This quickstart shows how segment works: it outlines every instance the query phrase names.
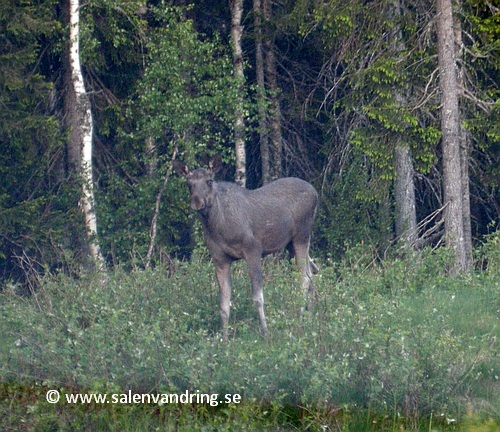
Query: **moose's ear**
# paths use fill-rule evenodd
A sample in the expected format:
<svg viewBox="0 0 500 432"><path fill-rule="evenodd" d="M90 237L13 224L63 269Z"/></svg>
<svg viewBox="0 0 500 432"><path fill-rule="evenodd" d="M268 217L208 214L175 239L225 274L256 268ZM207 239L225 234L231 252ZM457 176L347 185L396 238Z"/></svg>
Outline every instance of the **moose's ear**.
<svg viewBox="0 0 500 432"><path fill-rule="evenodd" d="M173 168L177 175L181 177L187 177L190 173L190 171L187 165L182 162L178 160L174 160L173 163Z"/></svg>
<svg viewBox="0 0 500 432"><path fill-rule="evenodd" d="M219 154L213 158L209 163L209 169L214 173L218 172L222 166L222 158L220 154Z"/></svg>

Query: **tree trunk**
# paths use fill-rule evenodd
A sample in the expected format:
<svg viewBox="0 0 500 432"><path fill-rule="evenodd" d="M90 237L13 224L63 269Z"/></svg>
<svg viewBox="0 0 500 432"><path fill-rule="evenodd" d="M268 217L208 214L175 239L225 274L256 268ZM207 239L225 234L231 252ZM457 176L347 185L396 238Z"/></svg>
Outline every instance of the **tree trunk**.
<svg viewBox="0 0 500 432"><path fill-rule="evenodd" d="M157 195L155 203L155 209L152 220L151 224L150 233L150 243L147 254L145 268L147 269L150 267L154 250L156 245L157 229L157 225L160 209L161 201L166 190L168 182L170 178L173 168L174 162L176 159L178 152L178 148L177 144L174 148L170 164L167 170L162 187Z"/></svg>
<svg viewBox="0 0 500 432"><path fill-rule="evenodd" d="M157 163L158 161L156 144L154 138L148 136L145 141L146 161L146 174L150 179L154 176L157 170Z"/></svg>
<svg viewBox="0 0 500 432"><path fill-rule="evenodd" d="M395 219L396 235L401 242L406 246L414 246L417 238L417 227L415 197L414 172L413 162L408 146L403 143L401 139L397 140L395 151L396 179L395 184L396 215Z"/></svg>
<svg viewBox="0 0 500 432"><path fill-rule="evenodd" d="M447 245L453 248L455 255L455 261L452 273L468 272L470 264L467 257L464 234L463 213L463 197L462 174L461 151L460 146L461 142L460 131L461 133L457 72L457 67L455 59L455 41L453 25L452 0L437 0L438 61L440 74L441 108L441 118L443 165L443 173L445 237Z"/></svg>
<svg viewBox="0 0 500 432"><path fill-rule="evenodd" d="M253 4L254 14L256 61L256 76L257 84L258 106L259 128L260 151L262 175L262 184L267 184L270 180L269 138L268 133L266 99L265 76L264 68L262 20L263 13L261 0L254 0Z"/></svg>
<svg viewBox="0 0 500 432"><path fill-rule="evenodd" d="M395 167L396 171L395 192L395 221L396 235L401 242L406 246L414 246L417 239L417 225L415 195L414 172L413 162L410 150L407 144L403 142L402 138L398 137L395 147ZM395 19L398 24L394 32L394 47L397 57L401 57L406 50L402 32L399 24L402 14L402 9L401 0L394 0L394 9ZM407 108L407 97L403 94L403 90L396 89L395 98L399 107L402 108Z"/></svg>
<svg viewBox="0 0 500 432"><path fill-rule="evenodd" d="M469 174L470 144L468 133L461 121L460 128L460 142L462 193L463 207L464 240L467 259L469 266L472 262L472 238L471 219L470 196ZM462 60L464 54L462 36L462 28L460 19L454 16L455 51L457 60ZM457 81L460 92L461 96L465 88L465 83L463 73L463 62L461 62L457 69ZM454 0L457 7L460 6L460 0Z"/></svg>
<svg viewBox="0 0 500 432"><path fill-rule="evenodd" d="M68 151L69 167L80 177L82 182L83 192L80 204L84 217L88 249L91 256L98 267L104 270L104 261L97 238L97 222L94 204L94 195L92 171L93 124L90 101L85 89L80 61L79 46L79 34L80 30L79 13L79 0L69 0L70 35L69 66L70 75L65 104L68 125L70 132Z"/></svg>
<svg viewBox="0 0 500 432"><path fill-rule="evenodd" d="M234 125L235 149L236 155L236 183L244 187L246 184L246 160L245 143L244 104L244 78L242 46L241 43L243 28L241 24L243 9L243 0L230 0L231 18L231 34L233 54L234 74L239 86L238 96L236 117Z"/></svg>
<svg viewBox="0 0 500 432"><path fill-rule="evenodd" d="M268 86L270 98L270 113L269 126L270 130L272 163L271 174L271 179L276 179L282 176L282 153L283 149L281 119L281 113L279 97L279 88L277 78L276 58L275 57L273 40L271 31L272 11L272 0L263 0L263 10L265 22L265 32L264 43L266 58L265 64L266 66L266 79Z"/></svg>
<svg viewBox="0 0 500 432"><path fill-rule="evenodd" d="M461 141L460 145L461 149L460 153L461 157L461 174L462 196L463 207L462 212L463 216L464 238L466 257L469 268L472 264L473 258L471 217L470 196L469 167L470 152L470 147L468 133L463 125L461 125Z"/></svg>

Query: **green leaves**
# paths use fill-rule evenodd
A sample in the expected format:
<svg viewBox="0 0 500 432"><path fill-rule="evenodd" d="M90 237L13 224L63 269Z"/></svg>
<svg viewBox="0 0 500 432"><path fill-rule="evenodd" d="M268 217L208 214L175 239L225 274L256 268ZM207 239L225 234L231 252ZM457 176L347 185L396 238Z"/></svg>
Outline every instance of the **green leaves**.
<svg viewBox="0 0 500 432"><path fill-rule="evenodd" d="M55 8L56 2L49 0L37 2L29 1L9 1L1 0L0 5L0 145L0 230L2 237L0 244L0 271L3 277L11 277L17 280L29 273L28 266L34 273L58 260L49 245L53 242L59 244L58 232L61 227L57 206L61 201L62 192L60 197L53 197L52 189L57 181L53 171L48 168L53 165L57 152L61 151L64 136L61 132L59 120L54 116L52 104L55 93L53 84L44 73L45 60L50 57L56 38L61 36L62 24L58 22Z"/></svg>
<svg viewBox="0 0 500 432"><path fill-rule="evenodd" d="M111 167L102 176L102 193L97 192L103 245L115 263L144 258L149 245L151 223L155 202L169 168L174 150L188 162L218 153L228 155L232 153L231 133L236 99L236 88L232 74L232 63L229 53L216 36L210 39L198 33L193 22L185 18L186 9L161 5L152 8L149 26L143 37L144 69L141 78L129 89L130 95L122 112L119 107L113 114L117 116L112 121L120 126L115 150L119 165ZM185 187L173 175L167 185L158 221L157 258L162 254L187 253L191 224L187 217ZM110 129L110 139L115 139Z"/></svg>
<svg viewBox="0 0 500 432"><path fill-rule="evenodd" d="M81 8L82 22L81 38L82 62L86 65L104 73L111 68L119 68L122 62L126 65L141 64L144 41L147 25L143 14L147 5L144 0L98 0L87 3L83 3Z"/></svg>
<svg viewBox="0 0 500 432"><path fill-rule="evenodd" d="M442 262L450 257L426 251L418 258L396 259L375 264L369 250L361 246L348 254L353 261L337 266L325 263L315 281L318 294L314 309L300 317L301 296L297 275L290 263L266 264L266 304L272 335L267 340L258 335L258 323L244 266L234 268L235 292L230 342L224 345L219 338L218 290L212 265L202 259L189 263L175 262L175 272L171 275L160 269L127 273L119 269L111 274L105 285L97 278L86 276L77 281L64 277L45 279L39 291L28 298L17 295L13 286L0 295L0 375L5 379L37 378L53 385L76 389L88 389L105 393L128 391L143 393L192 391L241 394L244 402L279 408L300 406L317 413L340 406L382 416L398 411L403 423L434 412L443 412L454 418L464 412L464 403L474 403L481 385L495 385L495 377L498 304L491 300L498 291L497 272L455 279L444 275ZM499 397L492 392L481 398L480 404L494 404Z"/></svg>
<svg viewBox="0 0 500 432"><path fill-rule="evenodd" d="M147 136L157 140L164 140L166 136L190 146L200 143L207 145L209 141L220 137L220 132L230 127L235 105L234 97L236 89L232 75L232 64L230 58L217 39L213 41L205 40L196 32L192 22L183 18L181 9L159 8L154 11L161 25L153 33L147 46L149 53L145 74L138 87L139 101L131 107L135 116L139 116L137 132L142 136ZM218 145L224 144L219 141Z"/></svg>
<svg viewBox="0 0 500 432"><path fill-rule="evenodd" d="M388 52L385 57L377 61L372 65L367 67L359 74L354 93L348 107L360 115L361 124L353 131L351 143L361 148L379 170L382 180L393 180L395 175L394 152L395 144L403 142L411 149L413 157L418 163L416 167L420 172L428 173L437 160L435 148L441 137L438 125L429 124L410 106L409 82L410 78L402 62L390 57L392 52Z"/></svg>

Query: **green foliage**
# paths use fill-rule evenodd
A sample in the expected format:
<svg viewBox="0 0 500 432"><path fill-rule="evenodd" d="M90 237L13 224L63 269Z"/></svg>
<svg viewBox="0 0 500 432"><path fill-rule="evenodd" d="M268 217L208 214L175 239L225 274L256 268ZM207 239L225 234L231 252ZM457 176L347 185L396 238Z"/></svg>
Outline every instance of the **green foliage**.
<svg viewBox="0 0 500 432"><path fill-rule="evenodd" d="M402 61L395 58L395 54L389 49L386 57L376 61L354 77L356 84L351 100L347 102L348 108L358 112L361 117L360 126L353 131L351 143L359 147L370 159L380 171L381 178L387 180L394 180L395 175L394 151L396 143L403 143L410 148L418 170L427 174L437 161L435 148L441 137L441 133L437 124L427 124L426 118L420 118L415 113L413 108L408 106L408 90L409 72L405 70Z"/></svg>
<svg viewBox="0 0 500 432"><path fill-rule="evenodd" d="M316 107L307 94L305 106L312 106L311 111L325 116L329 129L328 137L322 141L322 152L328 155L328 164L323 165L322 201L323 205L317 230L326 242L321 249L337 259L346 245L363 241L386 248L392 234L393 216L395 209L391 186L396 177L395 150L397 146L409 147L413 165L418 173L428 174L438 161L437 145L441 136L439 124L436 120L434 97L423 98L422 93L435 66L430 58L420 52L414 29L421 12L418 7L407 15L399 16L395 3L381 2L340 2L333 0L319 3L305 1L297 2L292 16L298 21L298 32L316 47L322 45L323 62L320 77L327 83L316 86L321 102ZM423 100L431 102L424 109L416 108ZM429 209L417 209L422 215Z"/></svg>
<svg viewBox="0 0 500 432"><path fill-rule="evenodd" d="M322 203L315 236L316 252L339 260L348 247L361 242L384 247L391 234L393 205L389 186L394 177L393 147L399 142L410 147L416 169L426 176L440 155L435 144L440 140L435 46L428 5L415 2L398 17L393 3L330 0L321 2L301 0L274 5L272 22L264 29L270 33L278 62L277 74L284 146L283 167L287 174L310 178L317 186L322 175ZM239 97L233 73L228 34L228 6L199 2L187 7L171 7L172 2L147 3L143 0L97 0L81 3L81 55L86 88L90 96L95 123L94 176L96 183L98 230L107 261L132 267L143 264L149 245L154 207L175 150L190 164L205 164L208 157L220 152L227 163L233 163L233 123ZM0 1L0 218L0 278L26 280L39 273L77 267L82 253L83 224L78 205L79 190L69 185L61 121L65 116L64 95L68 29L66 5L54 0ZM466 0L458 16L464 29L463 56L459 62L468 87L461 102L471 142L472 207L480 234L487 232L488 223L498 216L500 162L498 17L488 1ZM161 201L154 263L161 263L170 255L191 253L193 242L185 188L172 176ZM259 153L253 119L247 123L247 152L250 183L259 181ZM418 216L432 213L440 191L426 181L418 182ZM254 78L252 25L245 24L244 48L248 89ZM245 95L245 114L257 112L255 100Z"/></svg>
<svg viewBox="0 0 500 432"><path fill-rule="evenodd" d="M500 173L500 90L499 82L500 62L499 15L489 3L482 0L471 0L463 3L463 27L465 32L471 35L468 39L467 48L463 53L463 68L474 80L474 98L464 98L462 103L464 112L465 124L474 147L478 151L475 159L478 165L476 170L471 170L472 182L480 181L484 186L485 199L487 203L495 202L498 195L498 180Z"/></svg>
<svg viewBox="0 0 500 432"><path fill-rule="evenodd" d="M498 230L486 236L483 243L477 252L477 260L483 268L487 269L491 274L495 274L500 275L500 230Z"/></svg>
<svg viewBox="0 0 500 432"><path fill-rule="evenodd" d="M46 393L51 388L49 383L41 384L37 383L22 385L15 383L2 383L0 387L0 425L3 430L19 430L20 425L36 430L87 431L105 432L109 431L140 432L147 430L182 431L205 431L209 430L230 432L243 429L250 432L285 430L295 430L294 426L281 411L272 407L263 407L252 405L239 406L231 405L221 409L200 406L196 407L186 406L165 406L137 405L125 406L113 404L80 404L60 406L45 401ZM62 397L71 391L67 389L61 393ZM283 428L283 422L289 427Z"/></svg>
<svg viewBox="0 0 500 432"><path fill-rule="evenodd" d="M131 183L125 178L117 174L107 176L102 188L97 193L99 220L99 233L103 249L113 264L119 264L135 266L144 266L150 240L152 219L155 209L155 201L159 192L162 187L168 166L164 165L153 177L144 176L138 178L136 182ZM154 257L155 262L162 262L167 255L175 255L186 256L191 250L191 243L189 237L190 230L188 225L191 221L187 204L185 185L171 177L160 205L160 211L158 219L157 246L157 252Z"/></svg>
<svg viewBox="0 0 500 432"><path fill-rule="evenodd" d="M332 175L329 179L330 188L323 190L322 202L318 213L312 248L315 254L321 254L337 261L341 260L347 250L357 244L364 242L374 246L382 245L391 222L384 219L384 212L380 209L385 205L384 200L387 193L388 183L379 179L373 179L373 174L362 157L361 152L357 151L353 156L346 171L338 175Z"/></svg>
<svg viewBox="0 0 500 432"><path fill-rule="evenodd" d="M48 388L58 388L65 392L119 393L130 390L137 393L197 391L222 394L239 393L243 398L242 405L208 412L202 421L203 408L166 406L164 419L174 411L177 421L214 422L253 416L267 426L282 424L315 430L340 424L347 430L349 421L362 417L370 425L374 419L392 418L390 425L414 429L423 422L445 423L446 418L459 422L468 413L484 420L499 420L498 405L498 278L487 274L455 279L442 274L442 257L429 252L423 255L376 265L352 256L356 266L324 266L316 279L317 298L314 307L301 318L299 312L304 302L297 287L299 277L290 264L266 264L266 308L272 335L267 340L260 337L245 267L239 264L234 269L234 292L230 343L222 344L219 337L218 290L211 265L202 260L188 264L178 262L170 275L161 270L128 273L118 270L106 280L88 276L77 282L64 277L43 280L42 289L29 298L20 297L12 287L0 295L1 322L0 375L6 391L20 397L14 383L44 382ZM113 408L93 407L94 421L100 415L118 418L127 413L138 413L141 409L158 411L159 407L118 406ZM35 406L42 411L48 409L40 399L40 390L35 389Z"/></svg>
<svg viewBox="0 0 500 432"><path fill-rule="evenodd" d="M177 144L191 154L204 155L207 147L214 151L219 151L228 144L230 129L234 114L237 88L232 75L232 62L219 40L205 40L196 32L193 22L182 17L182 10L163 7L154 10L161 26L153 30L148 46L149 56L144 76L138 87L138 101L132 104L130 116L137 119L137 127L133 133L134 138L166 141L170 145Z"/></svg>
<svg viewBox="0 0 500 432"><path fill-rule="evenodd" d="M185 9L168 7L163 4L153 9L156 22L149 30L145 47L147 54L144 75L138 83L133 96L130 100L120 130L120 139L115 148L120 157L120 165L107 172L100 179L101 190L97 192L101 239L103 248L114 263L126 263L132 258L141 262L145 257L149 246L151 225L157 197L170 167L174 151L188 163L221 152L227 161L232 153L231 133L236 96L230 57L218 39L209 40L198 34L192 21L185 19ZM182 183L172 176L169 180L162 200L159 217L156 260L160 261L162 252L169 254L186 254L190 233L187 204L187 191Z"/></svg>
<svg viewBox="0 0 500 432"><path fill-rule="evenodd" d="M54 87L40 73L37 63L41 46L39 40L57 35L60 28L51 9L53 1L46 1L36 6L31 2L15 2L1 1L0 6L0 30L2 37L0 47L0 117L0 143L2 150L0 157L0 174L2 178L0 193L2 204L17 200L25 192L26 184L35 174L37 178L31 182L36 185L37 180L45 173L41 172L40 157L46 164L50 152L60 143L57 137L59 130L58 122L52 117L47 115L50 93ZM8 201L6 194L11 195Z"/></svg>
<svg viewBox="0 0 500 432"><path fill-rule="evenodd" d="M82 21L81 26L81 62L105 76L108 72L115 73L119 71L123 74L127 74L141 63L143 46L147 29L147 23L143 16L147 2L143 0L98 0L88 3L83 3L81 10ZM111 67L115 71L109 71Z"/></svg>
<svg viewBox="0 0 500 432"><path fill-rule="evenodd" d="M352 35L356 28L356 16L362 7L361 3L356 1L347 3L335 0L327 2L315 4L306 0L306 1L297 1L291 14L292 21L298 22L298 32L301 37L307 37L313 32L320 33L322 42L327 50L333 48L336 42Z"/></svg>
<svg viewBox="0 0 500 432"><path fill-rule="evenodd" d="M61 36L62 25L57 21L56 2L50 1L0 1L0 120L0 276L5 279L23 280L29 284L31 276L48 268L64 266L67 262L66 249L63 233L71 223L75 214L77 201L73 199L74 192L63 183L57 172L57 159L62 149L64 136L61 132L59 120L53 114L54 86L44 74L42 65L49 55L55 40Z"/></svg>

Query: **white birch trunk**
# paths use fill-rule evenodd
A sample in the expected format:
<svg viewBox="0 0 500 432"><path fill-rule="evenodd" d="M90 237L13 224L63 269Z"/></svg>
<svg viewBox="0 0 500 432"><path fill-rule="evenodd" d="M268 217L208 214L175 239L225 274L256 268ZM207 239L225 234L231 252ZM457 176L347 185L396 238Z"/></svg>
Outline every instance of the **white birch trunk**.
<svg viewBox="0 0 500 432"><path fill-rule="evenodd" d="M272 161L271 170L271 179L274 180L282 177L282 155L283 151L282 128L277 69L274 48L274 44L270 29L272 18L272 0L263 0L263 11L265 23L265 32L264 43L266 58L265 64L266 68L266 81L268 85L270 98L270 109L269 124L271 144L270 152Z"/></svg>
<svg viewBox="0 0 500 432"><path fill-rule="evenodd" d="M243 0L230 0L231 18L231 35L233 47L233 52L234 74L238 82L239 88L236 117L234 127L236 162L236 183L244 187L246 184L246 166L245 135L244 112L243 106L244 80L243 58L241 41L243 30L241 24L243 9Z"/></svg>
<svg viewBox="0 0 500 432"><path fill-rule="evenodd" d="M101 270L104 268L104 260L97 239L97 223L94 205L94 196L92 170L93 124L90 101L85 89L80 61L79 46L80 21L79 14L79 0L70 0L70 41L69 62L71 74L70 83L74 97L75 106L73 107L71 139L73 141L70 145L75 151L80 153L74 162L79 160L80 166L74 168L79 168L82 179L83 189L83 195L80 203L84 216L86 232L88 240L90 254Z"/></svg>
<svg viewBox="0 0 500 432"><path fill-rule="evenodd" d="M265 77L264 66L262 20L263 12L261 0L254 0L253 4L254 12L255 41L256 73L256 77L258 93L258 106L259 128L260 149L262 178L262 184L264 185L270 182L270 167L269 144L267 120L266 97Z"/></svg>

